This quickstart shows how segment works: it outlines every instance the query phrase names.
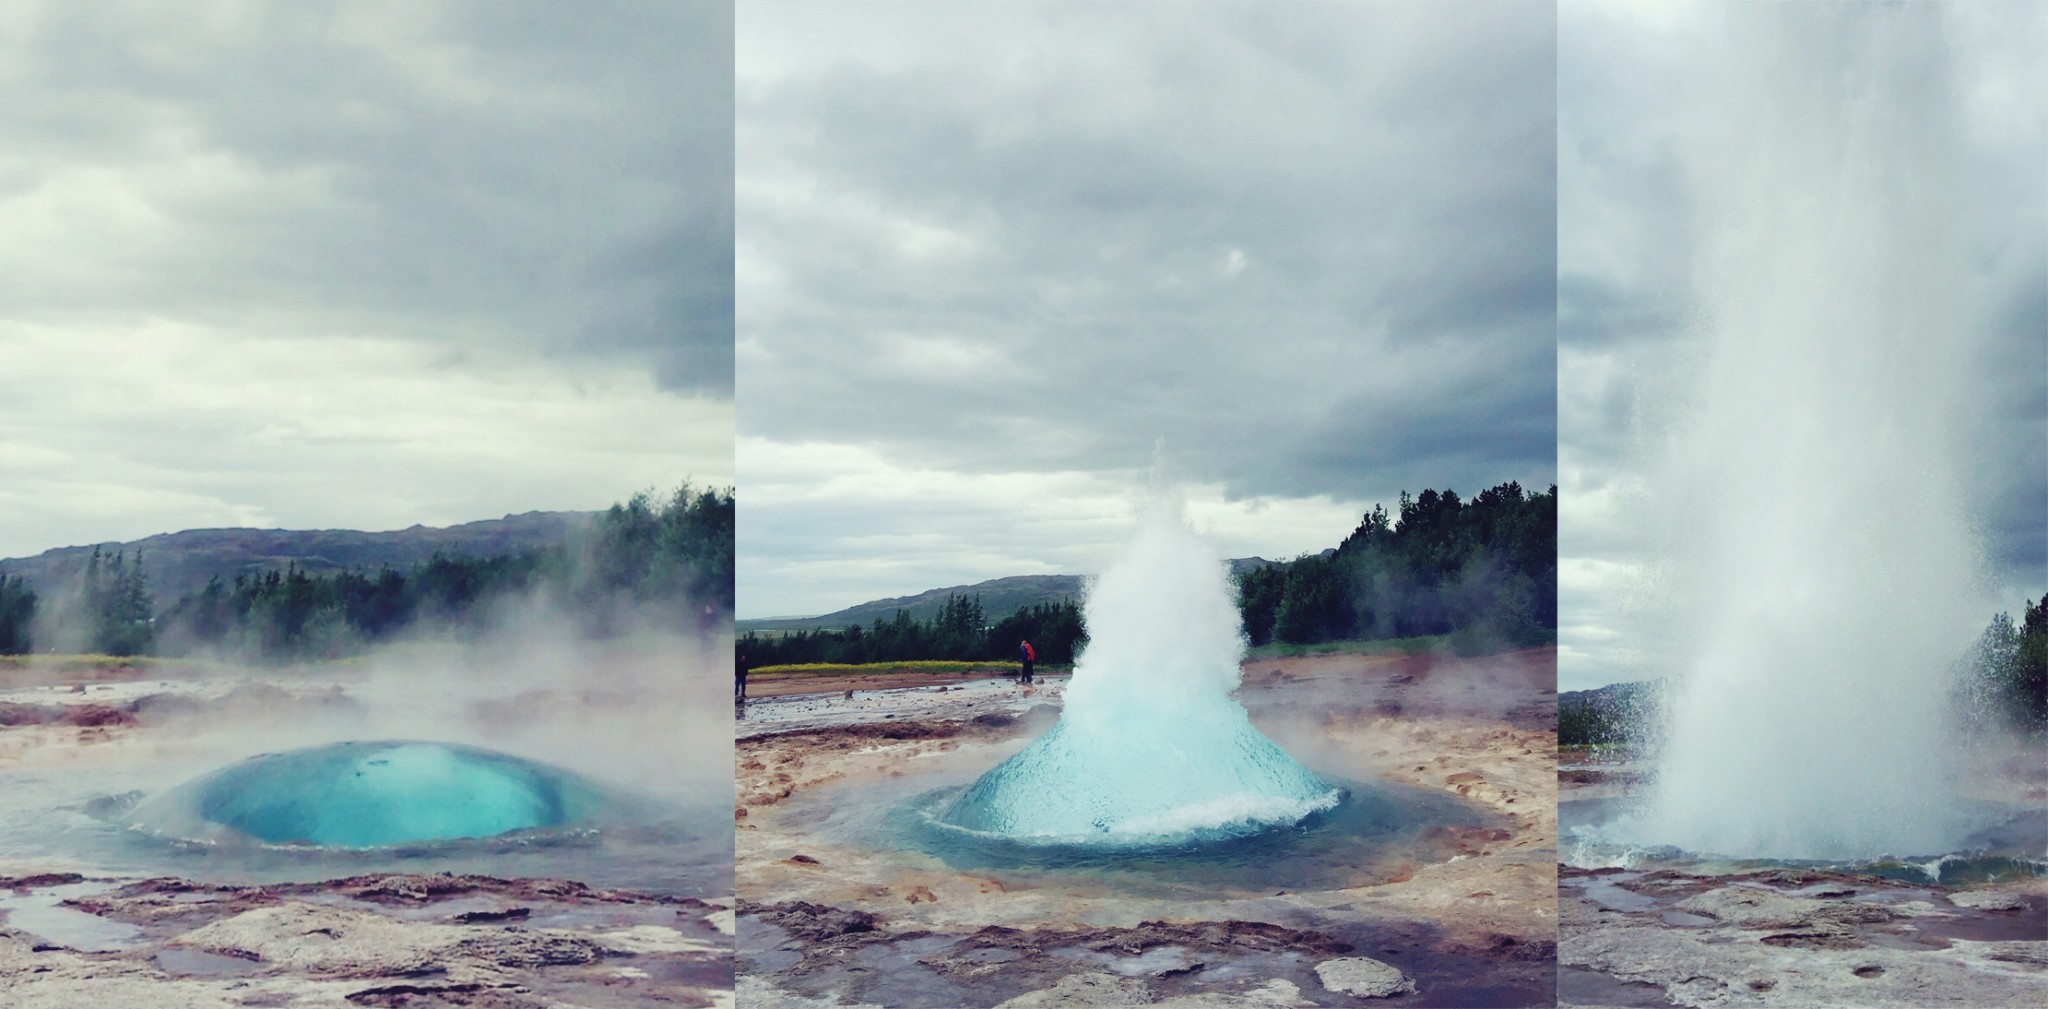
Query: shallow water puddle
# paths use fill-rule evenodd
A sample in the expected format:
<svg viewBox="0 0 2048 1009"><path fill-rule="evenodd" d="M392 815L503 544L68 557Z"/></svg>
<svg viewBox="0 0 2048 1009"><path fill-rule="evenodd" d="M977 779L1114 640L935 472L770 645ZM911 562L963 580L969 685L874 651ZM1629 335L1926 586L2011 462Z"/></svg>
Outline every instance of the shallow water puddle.
<svg viewBox="0 0 2048 1009"><path fill-rule="evenodd" d="M1657 899L1623 887L1621 883L1641 878L1642 873L1624 873L1567 880L1566 885L1577 886L1585 898L1605 909L1629 912L1640 912L1656 910L1663 902Z"/></svg>
<svg viewBox="0 0 2048 1009"><path fill-rule="evenodd" d="M1640 982L1624 981L1600 972L1581 967L1559 966L1557 974L1556 1000L1561 1004L1644 1009L1674 1006L1661 986Z"/></svg>
<svg viewBox="0 0 2048 1009"><path fill-rule="evenodd" d="M185 977L236 977L254 974L264 969L262 964L252 960L198 950L171 947L159 951L155 958L157 964L166 974Z"/></svg>
<svg viewBox="0 0 2048 1009"><path fill-rule="evenodd" d="M1134 956L1111 958L1107 965L1111 971L1124 976L1144 976L1186 972L1202 968L1201 960L1192 959L1184 948L1177 946L1164 946L1144 951Z"/></svg>
<svg viewBox="0 0 2048 1009"><path fill-rule="evenodd" d="M129 948L141 937L141 929L133 925L104 918L62 905L62 901L105 893L117 888L114 882L86 881L45 888L26 893L13 892L0 894L0 919L12 929L30 934L51 944L82 952L112 952Z"/></svg>
<svg viewBox="0 0 2048 1009"><path fill-rule="evenodd" d="M530 928L570 928L654 926L674 927L686 922L694 926L697 917L668 905L649 904L645 905L611 905L584 907L569 905L535 906L531 915L522 922Z"/></svg>
<svg viewBox="0 0 2048 1009"><path fill-rule="evenodd" d="M1667 924L1679 927L1691 927L1716 924L1716 920L1705 916L1674 910L1667 910L1661 913L1661 919Z"/></svg>

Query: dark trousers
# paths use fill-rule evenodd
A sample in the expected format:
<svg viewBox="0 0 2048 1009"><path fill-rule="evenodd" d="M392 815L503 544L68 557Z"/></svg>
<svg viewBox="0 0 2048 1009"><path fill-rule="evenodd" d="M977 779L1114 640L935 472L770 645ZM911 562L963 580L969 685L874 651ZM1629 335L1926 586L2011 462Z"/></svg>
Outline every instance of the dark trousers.
<svg viewBox="0 0 2048 1009"><path fill-rule="evenodd" d="M746 698L746 685L747 681L746 676L743 674L735 678L735 698Z"/></svg>
<svg viewBox="0 0 2048 1009"><path fill-rule="evenodd" d="M1027 659L1022 661L1021 676L1021 682L1028 683L1033 682L1033 674L1034 664L1033 660Z"/></svg>

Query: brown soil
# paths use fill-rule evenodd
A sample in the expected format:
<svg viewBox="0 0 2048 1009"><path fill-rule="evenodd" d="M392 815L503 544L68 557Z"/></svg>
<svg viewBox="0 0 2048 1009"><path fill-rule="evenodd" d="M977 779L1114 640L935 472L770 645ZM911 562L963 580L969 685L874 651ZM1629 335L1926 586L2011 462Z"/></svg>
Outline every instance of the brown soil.
<svg viewBox="0 0 2048 1009"><path fill-rule="evenodd" d="M115 704L88 703L74 704L28 704L12 702L0 702L0 726L61 725L85 728L132 725L136 722L134 702Z"/></svg>

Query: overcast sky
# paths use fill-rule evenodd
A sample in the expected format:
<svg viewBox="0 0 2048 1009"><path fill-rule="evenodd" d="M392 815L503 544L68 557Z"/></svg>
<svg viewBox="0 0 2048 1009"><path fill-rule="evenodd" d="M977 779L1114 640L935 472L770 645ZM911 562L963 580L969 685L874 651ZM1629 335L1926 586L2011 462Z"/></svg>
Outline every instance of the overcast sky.
<svg viewBox="0 0 2048 1009"><path fill-rule="evenodd" d="M403 3L12 3L0 8L0 557L202 526L391 528L452 523L535 509L599 509L641 487L732 483L732 27L730 3Z"/></svg>
<svg viewBox="0 0 2048 1009"><path fill-rule="evenodd" d="M1555 478L1553 13L1544 5L995 4L742 4L738 17L738 334L741 616L820 613L872 598L1014 574L1094 571L1127 528L1160 439L1165 470L1223 554L1283 557L1336 545L1372 503L1431 486L1469 493L1512 478L1540 490Z"/></svg>
<svg viewBox="0 0 2048 1009"><path fill-rule="evenodd" d="M1960 348L1971 376L1952 407L1964 419L1966 495L1984 545L1994 604L2018 617L2024 600L2048 590L2048 175L2048 78L2039 55L2048 49L2048 7L2038 4L1816 8L1569 4L1559 14L1559 459L1561 486L1561 689L1580 689L1650 673L1629 631L1647 575L1656 521L1642 475L1652 469L1661 409L1686 387L1700 359L1694 341L1713 312L1693 296L1693 264L1705 238L1694 208L1707 198L1698 187L1733 144L1713 131L1733 100L1713 71L1732 43L1724 17L1745 17L1743 32L1784 15L1787 44L1811 60L1841 60L1842 72L1825 78L1855 96L1859 80L1913 71L1903 57L1887 63L1848 55L1871 34L1816 19L1904 17L1926 20L1903 35L1946 48L1946 60L1936 62L1954 97L1955 179L1949 194L1970 263L1956 332L1929 335Z"/></svg>

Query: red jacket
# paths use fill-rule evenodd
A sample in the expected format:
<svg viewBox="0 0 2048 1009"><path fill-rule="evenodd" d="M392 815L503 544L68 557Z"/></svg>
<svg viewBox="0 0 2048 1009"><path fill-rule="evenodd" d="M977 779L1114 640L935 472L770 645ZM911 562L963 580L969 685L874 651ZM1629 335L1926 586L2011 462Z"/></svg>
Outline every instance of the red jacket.
<svg viewBox="0 0 2048 1009"><path fill-rule="evenodd" d="M1023 658L1027 661L1035 661L1035 651L1028 641L1022 644Z"/></svg>

